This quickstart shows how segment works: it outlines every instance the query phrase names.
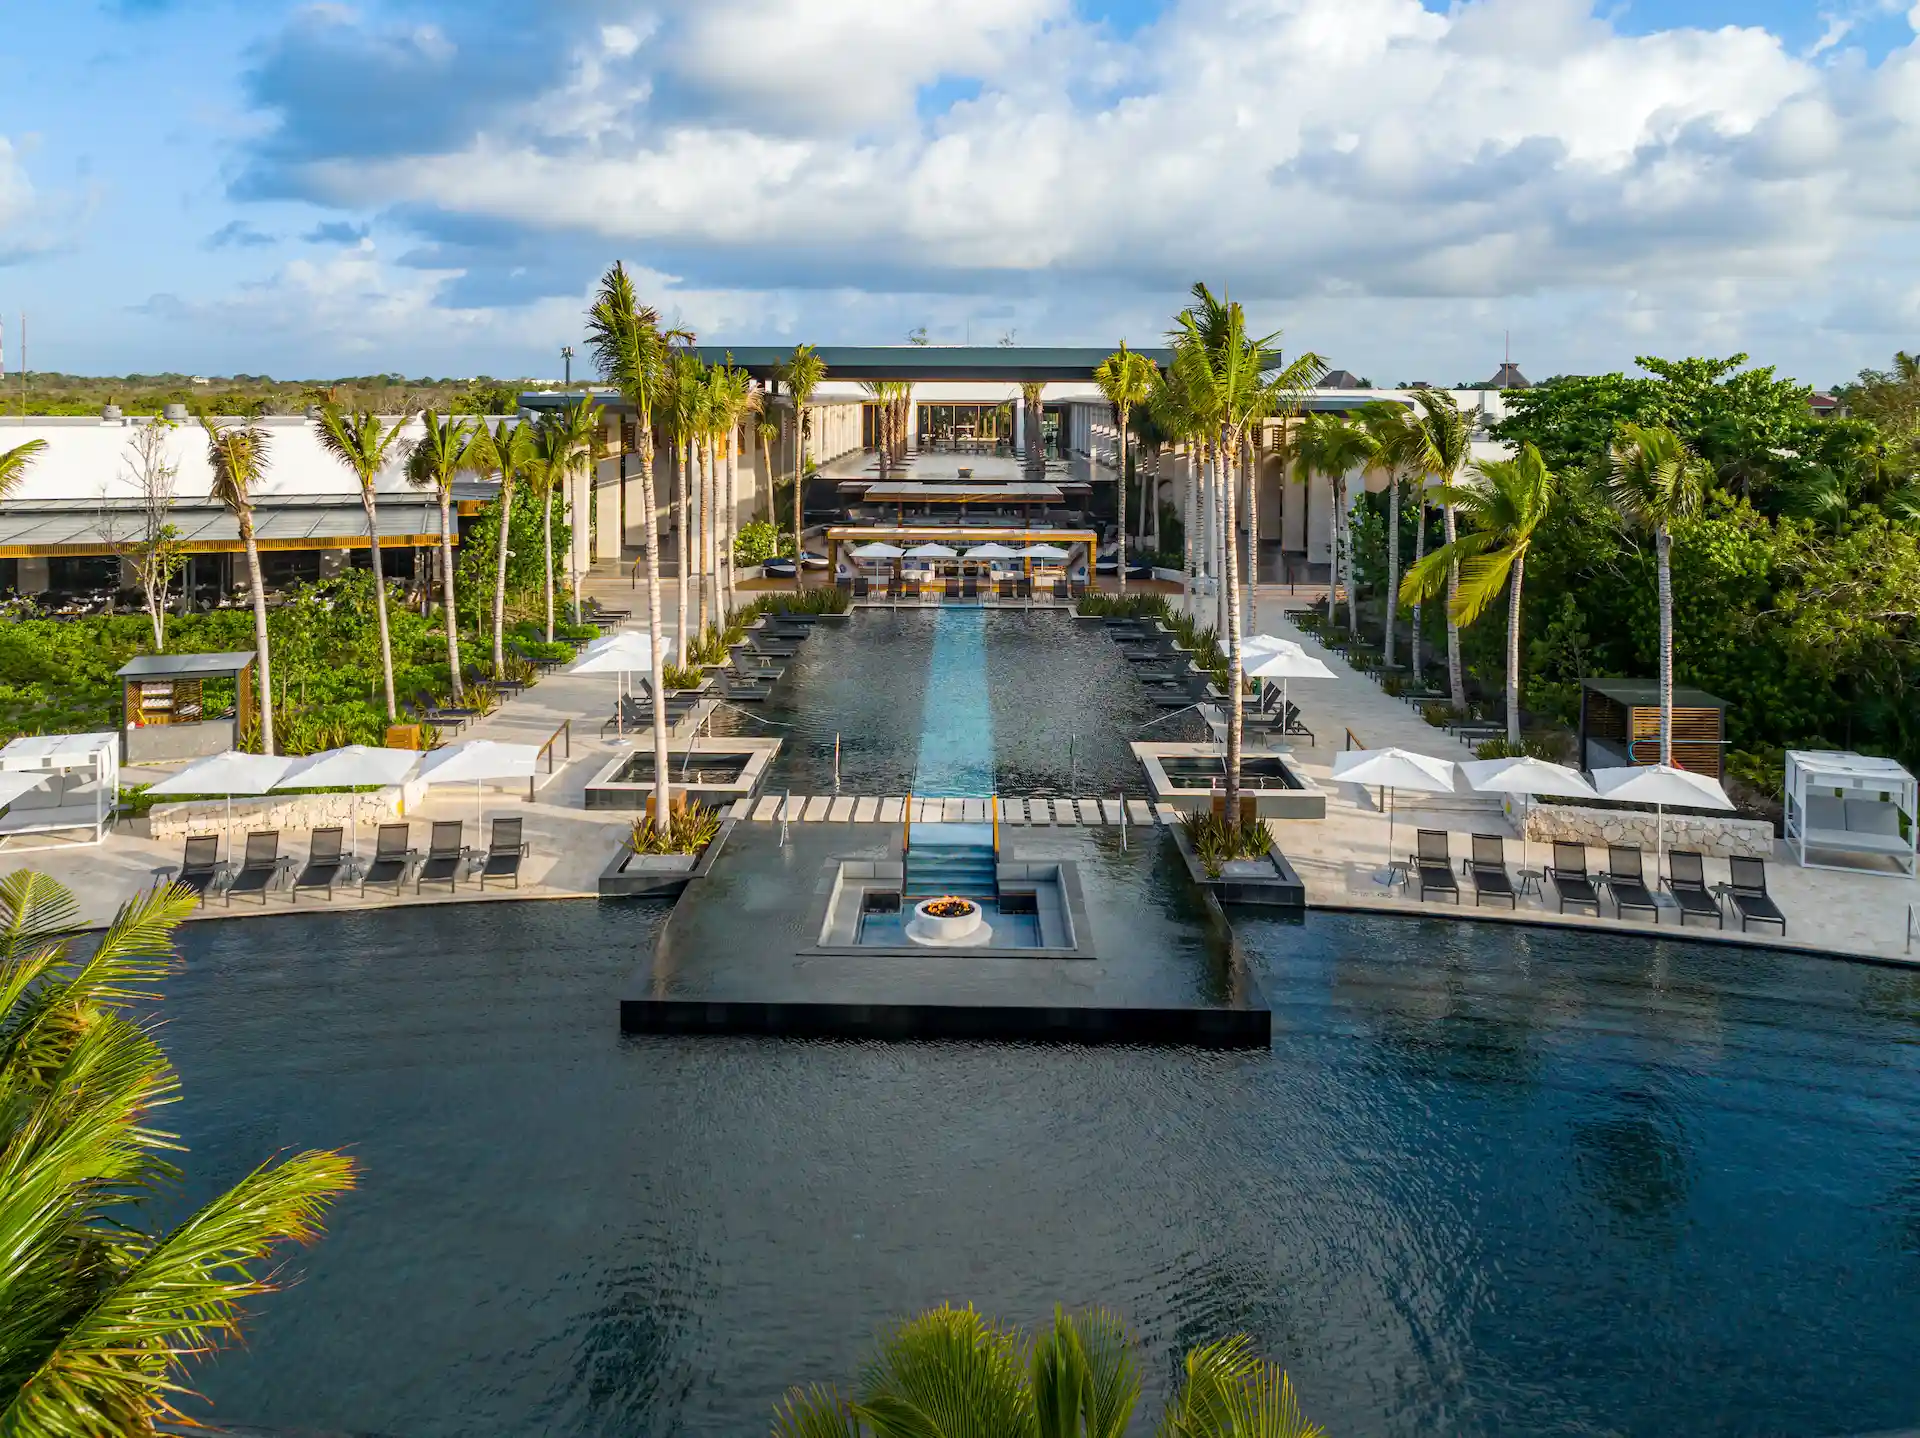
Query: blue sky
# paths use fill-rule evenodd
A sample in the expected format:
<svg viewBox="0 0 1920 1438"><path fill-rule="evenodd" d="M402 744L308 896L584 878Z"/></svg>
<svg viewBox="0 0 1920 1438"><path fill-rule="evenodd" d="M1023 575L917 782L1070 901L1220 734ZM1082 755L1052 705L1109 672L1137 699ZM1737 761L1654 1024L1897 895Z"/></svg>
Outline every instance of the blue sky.
<svg viewBox="0 0 1920 1438"><path fill-rule="evenodd" d="M556 367L595 275L616 256L640 269L659 305L714 340L896 341L923 324L937 337L1083 341L1152 337L1197 277L1244 295L1261 320L1372 379L1451 382L1490 373L1505 334L1534 373L1630 366L1634 354L1740 350L1821 384L1920 343L1920 7L1905 0L1690 0L1616 5L1559 0L939 0L352 0L318 5L249 0L10 0L0 55L0 298L12 371L20 309L29 311L34 367L85 371L543 373Z"/></svg>

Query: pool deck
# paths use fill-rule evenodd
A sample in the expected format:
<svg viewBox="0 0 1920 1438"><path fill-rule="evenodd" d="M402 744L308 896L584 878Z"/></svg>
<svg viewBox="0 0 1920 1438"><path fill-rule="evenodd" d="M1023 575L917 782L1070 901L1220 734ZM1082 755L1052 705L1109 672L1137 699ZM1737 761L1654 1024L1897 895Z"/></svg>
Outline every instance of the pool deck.
<svg viewBox="0 0 1920 1438"><path fill-rule="evenodd" d="M1388 822L1371 792L1332 783L1331 767L1349 732L1366 748L1391 744L1454 761L1474 757L1468 747L1431 725L1286 620L1285 607L1301 601L1282 586L1262 586L1259 629L1298 640L1334 670L1334 680L1298 683L1292 693L1317 739L1291 745L1296 765L1328 795L1324 820L1272 822L1274 836L1305 883L1308 907L1492 919L1510 917L1505 907L1473 907L1471 885L1462 884L1462 904L1414 899L1374 881L1388 854ZM596 895L598 876L619 846L632 816L584 807L584 786L616 752L631 752L636 741L598 733L613 704L611 678L552 675L457 736L543 745L567 720L574 723L571 752L528 802L524 785L486 790L485 814L521 816L531 849L519 887L367 897L347 889L331 900L308 895L295 904L279 890L263 906L242 899L229 908L217 897L198 912L207 919L337 908L480 902L503 898L584 898ZM1788 936L1687 925L1687 938L1719 939L1899 963L1920 962L1906 941L1909 906L1920 906L1920 883L1899 876L1802 869L1780 845L1769 868L1770 890L1789 920ZM0 872L35 867L74 889L84 923L105 923L122 901L151 884L156 870L179 863L179 840L154 841L141 821L120 824L103 845L0 851ZM1519 834L1495 803L1464 796L1400 796L1392 856L1404 861L1418 827L1447 829L1461 855L1472 832L1501 833L1513 841L1513 867L1541 868L1547 855L1535 845L1530 866L1520 864ZM899 823L903 796L836 794L781 796L764 794L735 815L752 823L835 824ZM1162 818L1138 800L1089 796L1004 798L999 820L1005 825L1143 825ZM1654 933L1645 920L1555 914L1551 898L1523 896L1516 914L1522 921ZM423 848L427 820L476 817L473 790L462 785L451 791L434 790L408 814ZM624 571L590 579L587 592L611 604L631 605L639 596ZM919 800L915 820L986 821L985 812L947 815L943 801ZM1657 932L1678 935L1676 911L1664 909ZM307 836L294 832L284 847L304 858ZM363 852L372 845L370 824L359 834ZM469 827L468 843L484 843L483 831ZM1709 859L1710 882L1720 866Z"/></svg>

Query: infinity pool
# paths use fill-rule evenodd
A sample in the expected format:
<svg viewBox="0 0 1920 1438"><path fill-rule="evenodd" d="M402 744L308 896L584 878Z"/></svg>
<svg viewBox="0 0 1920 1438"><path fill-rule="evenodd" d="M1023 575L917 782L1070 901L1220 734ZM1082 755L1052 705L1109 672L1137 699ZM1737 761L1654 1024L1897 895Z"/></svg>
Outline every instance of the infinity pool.
<svg viewBox="0 0 1920 1438"><path fill-rule="evenodd" d="M763 1433L771 1403L793 1381L849 1381L883 1320L950 1297L1029 1323L1060 1301L1117 1306L1145 1339L1149 1426L1178 1351L1239 1329L1292 1371L1310 1414L1337 1434L1852 1434L1914 1425L1920 1406L1920 975L1755 951L1490 925L1312 914L1304 926L1235 919L1277 1017L1271 1052L621 1039L613 1005L663 912L649 905L546 902L196 924L165 1010L187 1097L170 1115L192 1144L190 1202L291 1145L349 1145L366 1169L294 1291L262 1301L246 1345L201 1370L221 1421L389 1435Z"/></svg>

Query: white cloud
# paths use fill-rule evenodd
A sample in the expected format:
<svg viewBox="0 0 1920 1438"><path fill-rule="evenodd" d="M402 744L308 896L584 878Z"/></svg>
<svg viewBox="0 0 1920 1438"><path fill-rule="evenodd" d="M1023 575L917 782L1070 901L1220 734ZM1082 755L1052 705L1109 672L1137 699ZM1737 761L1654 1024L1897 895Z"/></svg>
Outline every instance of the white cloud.
<svg viewBox="0 0 1920 1438"><path fill-rule="evenodd" d="M23 163L21 149L8 137L0 134L0 265L13 264L70 246L90 207L91 198L66 195L44 195L36 190Z"/></svg>

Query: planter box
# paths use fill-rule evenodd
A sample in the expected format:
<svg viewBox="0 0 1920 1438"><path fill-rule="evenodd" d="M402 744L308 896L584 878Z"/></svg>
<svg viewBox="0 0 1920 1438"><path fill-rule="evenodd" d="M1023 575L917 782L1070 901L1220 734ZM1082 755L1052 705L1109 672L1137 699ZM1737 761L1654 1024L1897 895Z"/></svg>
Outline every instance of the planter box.
<svg viewBox="0 0 1920 1438"><path fill-rule="evenodd" d="M601 897L637 897L678 895L691 880L705 875L721 853L736 821L726 820L714 838L699 855L634 855L628 840L623 839L616 853L598 878L598 892Z"/></svg>
<svg viewBox="0 0 1920 1438"><path fill-rule="evenodd" d="M1169 831L1182 857L1191 880L1198 886L1213 891L1222 903L1276 907L1299 911L1305 908L1304 884L1277 845L1271 845L1264 860L1237 861L1225 867L1219 878L1208 875L1182 828L1174 826Z"/></svg>

